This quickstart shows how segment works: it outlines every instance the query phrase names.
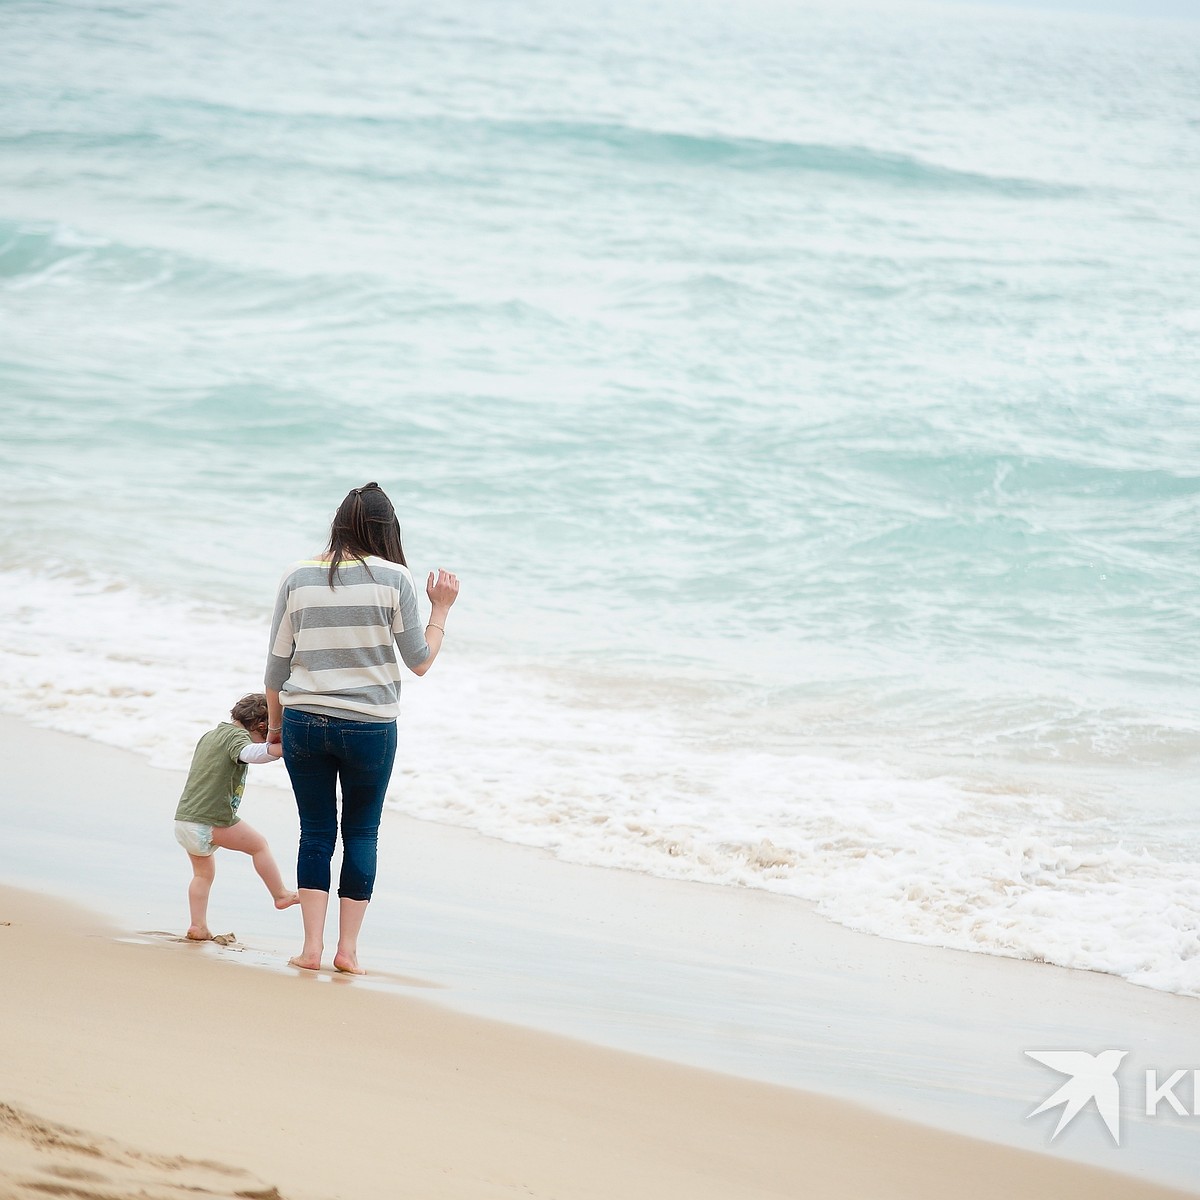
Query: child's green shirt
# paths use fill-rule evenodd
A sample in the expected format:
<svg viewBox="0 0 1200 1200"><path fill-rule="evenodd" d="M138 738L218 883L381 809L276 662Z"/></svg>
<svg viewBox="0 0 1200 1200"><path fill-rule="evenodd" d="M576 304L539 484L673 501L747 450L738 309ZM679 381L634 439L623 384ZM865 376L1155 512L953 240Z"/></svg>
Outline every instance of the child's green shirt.
<svg viewBox="0 0 1200 1200"><path fill-rule="evenodd" d="M175 819L215 826L228 827L240 821L237 812L244 791L248 765L238 759L242 750L253 742L247 730L229 722L224 722L200 738L195 749L187 780L176 811Z"/></svg>

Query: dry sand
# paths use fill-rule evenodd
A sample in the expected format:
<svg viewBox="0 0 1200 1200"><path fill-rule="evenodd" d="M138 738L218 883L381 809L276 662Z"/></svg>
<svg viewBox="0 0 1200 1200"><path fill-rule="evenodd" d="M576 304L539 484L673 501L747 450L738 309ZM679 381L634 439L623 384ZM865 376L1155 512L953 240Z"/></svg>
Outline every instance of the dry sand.
<svg viewBox="0 0 1200 1200"><path fill-rule="evenodd" d="M422 1001L374 992L342 977L247 970L233 965L217 947L141 938L122 940L97 917L32 893L0 888L0 946L6 966L0 1009L0 1199L63 1196L100 1200L281 1195L289 1200L472 1200L539 1197L560 1200L754 1200L759 1197L954 1198L1125 1200L1182 1194L1127 1178L878 1116L842 1102L617 1052L451 1012Z"/></svg>

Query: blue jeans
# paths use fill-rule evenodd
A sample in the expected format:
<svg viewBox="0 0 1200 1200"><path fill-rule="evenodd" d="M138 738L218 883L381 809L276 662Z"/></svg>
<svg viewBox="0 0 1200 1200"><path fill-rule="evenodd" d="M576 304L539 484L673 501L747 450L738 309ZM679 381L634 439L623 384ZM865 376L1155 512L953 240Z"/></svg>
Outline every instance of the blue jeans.
<svg viewBox="0 0 1200 1200"><path fill-rule="evenodd" d="M343 855L338 896L363 901L371 899L376 871L378 831L386 789L391 775L397 747L396 722L367 722L327 717L293 709L284 709L282 737L283 755L293 788L300 820L300 837L297 864L297 886L303 889L330 891L331 863L338 832L337 782L341 783L341 830Z"/></svg>

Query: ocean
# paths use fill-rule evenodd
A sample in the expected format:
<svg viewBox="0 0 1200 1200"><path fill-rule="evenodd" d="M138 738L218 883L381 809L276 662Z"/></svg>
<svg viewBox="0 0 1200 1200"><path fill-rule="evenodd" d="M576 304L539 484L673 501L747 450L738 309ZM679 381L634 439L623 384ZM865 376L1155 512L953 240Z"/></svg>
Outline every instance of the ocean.
<svg viewBox="0 0 1200 1200"><path fill-rule="evenodd" d="M377 479L397 503L415 575L443 565L463 578L443 660L404 688L400 759L388 806L591 864L795 896L833 921L874 935L1112 973L1153 988L1200 996L1200 620L1200 23L910 3L452 0L447 5L5 1L0 18L0 710L185 767L196 737L260 682L275 585L290 560L322 548L332 512L349 487Z"/></svg>

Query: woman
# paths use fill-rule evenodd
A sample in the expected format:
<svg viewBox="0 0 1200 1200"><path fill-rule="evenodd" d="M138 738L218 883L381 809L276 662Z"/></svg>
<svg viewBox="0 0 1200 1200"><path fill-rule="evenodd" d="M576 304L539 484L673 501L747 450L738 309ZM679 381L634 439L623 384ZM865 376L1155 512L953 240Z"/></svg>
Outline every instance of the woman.
<svg viewBox="0 0 1200 1200"><path fill-rule="evenodd" d="M330 867L338 829L337 783L341 783L342 868L339 883L339 941L333 964L338 971L361 975L356 944L375 879L378 829L396 750L396 723L401 674L396 653L416 675L425 675L442 648L446 617L460 590L457 577L442 570L428 575L427 592L433 611L422 630L414 584L404 558L398 519L387 495L373 482L351 490L335 514L325 554L293 565L282 581L274 614L265 684L269 716L268 741L282 743L284 760L294 789L300 822L297 880L304 925L304 948L290 963L309 970L320 969L330 884Z"/></svg>

